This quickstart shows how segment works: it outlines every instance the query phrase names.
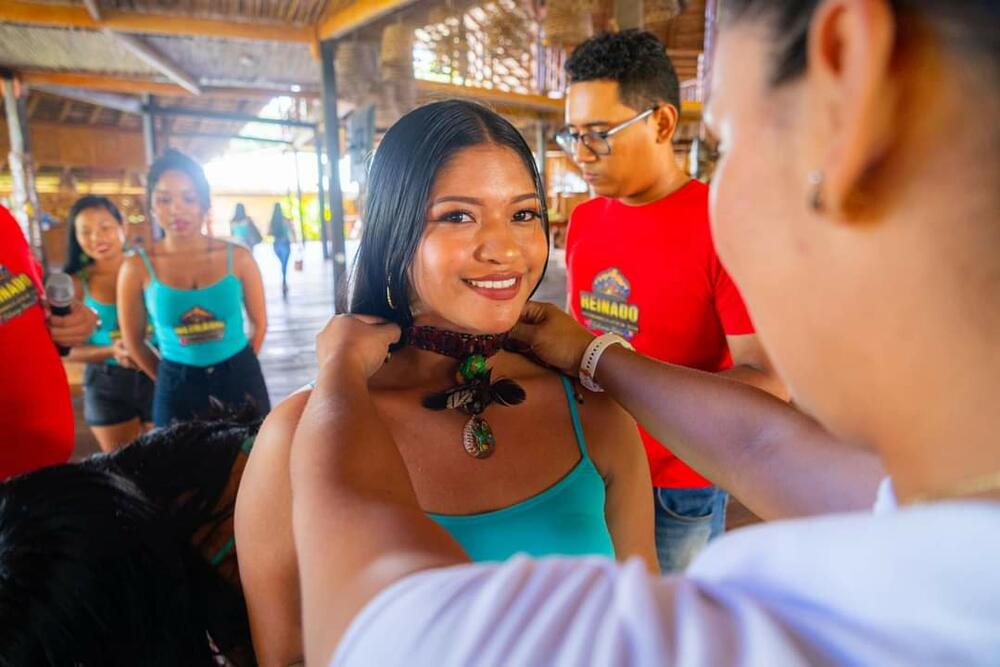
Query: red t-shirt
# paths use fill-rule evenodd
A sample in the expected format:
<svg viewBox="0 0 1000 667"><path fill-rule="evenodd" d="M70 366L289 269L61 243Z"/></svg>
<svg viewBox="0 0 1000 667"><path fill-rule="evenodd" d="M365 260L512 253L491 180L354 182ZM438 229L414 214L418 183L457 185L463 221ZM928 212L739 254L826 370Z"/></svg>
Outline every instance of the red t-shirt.
<svg viewBox="0 0 1000 667"><path fill-rule="evenodd" d="M39 268L33 257L16 221L5 208L0 207L0 480L16 474L67 461L74 447L74 419L67 377L46 325L40 296L43 292Z"/></svg>
<svg viewBox="0 0 1000 667"><path fill-rule="evenodd" d="M708 187L694 179L674 193L656 202L634 207L602 196L581 204L573 211L567 235L568 301L572 315L594 333L617 333L630 340L639 352L663 361L714 373L732 366L726 335L752 334L754 329L738 291L723 268L715 252L708 221ZM640 428L655 487L692 488L711 484Z"/></svg>

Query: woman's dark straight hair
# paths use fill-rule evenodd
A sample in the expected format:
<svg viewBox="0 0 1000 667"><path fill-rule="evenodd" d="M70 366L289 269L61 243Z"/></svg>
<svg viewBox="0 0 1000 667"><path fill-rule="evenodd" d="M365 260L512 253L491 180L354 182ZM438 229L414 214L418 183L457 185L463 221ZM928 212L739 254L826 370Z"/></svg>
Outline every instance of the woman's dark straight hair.
<svg viewBox="0 0 1000 667"><path fill-rule="evenodd" d="M75 229L77 216L84 210L92 208L104 208L117 221L119 225L123 225L123 217L119 210L111 200L104 196L86 195L77 200L71 207L67 216L67 257L63 272L74 276L94 260L84 252L77 239Z"/></svg>
<svg viewBox="0 0 1000 667"><path fill-rule="evenodd" d="M195 421L153 431L118 451L21 475L0 483L0 667L82 665L213 666L224 656L235 666L255 664L245 603L240 587L224 574L220 567L236 567L235 551L217 567L204 555L233 515L232 482L239 477L238 459L259 428L260 422L245 412L220 421Z"/></svg>
<svg viewBox="0 0 1000 667"><path fill-rule="evenodd" d="M236 203L233 216L231 220L232 222L236 222L241 221L247 218L245 207L244 203Z"/></svg>
<svg viewBox="0 0 1000 667"><path fill-rule="evenodd" d="M286 226L284 213L279 203L276 202L273 206L271 219L269 225L269 234L276 240L288 240L288 231Z"/></svg>
<svg viewBox="0 0 1000 667"><path fill-rule="evenodd" d="M363 219L364 228L352 276L348 312L378 316L394 322L405 328L412 324L413 318L409 303L410 286L409 270L426 224L430 192L437 174L448 161L465 148L490 144L509 148L519 156L531 176L538 194L543 227L548 238L548 221L544 188L533 154L520 132L506 119L480 104L463 100L447 100L429 104L410 111L388 130L375 152L369 173ZM388 292L395 308L389 307Z"/></svg>
<svg viewBox="0 0 1000 667"><path fill-rule="evenodd" d="M1000 3L995 0L888 0L898 18L916 18L931 31L945 40L951 49L971 57L993 70L986 78L994 80L1000 64L1000 55L998 51L997 26L1000 22ZM744 21L763 21L770 26L774 41L771 83L776 86L796 78L805 71L809 26L813 15L822 0L720 0L720 15L724 25ZM905 38L904 30L900 30L897 39Z"/></svg>

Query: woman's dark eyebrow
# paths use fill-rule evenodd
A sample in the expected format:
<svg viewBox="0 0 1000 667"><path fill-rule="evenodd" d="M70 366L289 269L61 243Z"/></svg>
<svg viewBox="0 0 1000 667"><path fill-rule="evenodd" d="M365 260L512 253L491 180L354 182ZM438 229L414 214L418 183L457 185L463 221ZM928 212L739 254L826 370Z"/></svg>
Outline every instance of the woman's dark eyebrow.
<svg viewBox="0 0 1000 667"><path fill-rule="evenodd" d="M477 198L460 196L449 196L438 197L431 205L436 205L441 203L452 202L465 203L475 205L482 205L483 201ZM538 199L537 193L526 193L510 199L511 203L516 203L522 201L533 199Z"/></svg>
<svg viewBox="0 0 1000 667"><path fill-rule="evenodd" d="M511 203L515 203L528 200L538 200L539 198L537 193L526 193L515 197L511 199Z"/></svg>
<svg viewBox="0 0 1000 667"><path fill-rule="evenodd" d="M433 201L432 205L448 202L454 202L471 204L476 205L481 205L482 201L476 198L457 196L443 196Z"/></svg>

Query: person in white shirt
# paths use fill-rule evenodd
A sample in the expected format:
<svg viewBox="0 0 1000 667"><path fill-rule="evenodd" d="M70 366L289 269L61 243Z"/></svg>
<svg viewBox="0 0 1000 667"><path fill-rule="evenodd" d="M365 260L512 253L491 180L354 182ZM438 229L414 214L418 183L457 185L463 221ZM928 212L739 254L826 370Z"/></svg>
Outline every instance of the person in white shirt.
<svg viewBox="0 0 1000 667"><path fill-rule="evenodd" d="M708 547L683 575L654 578L637 562L515 558L505 563L472 565L455 541L420 512L401 457L367 394L366 378L379 368L399 330L374 318L334 318L318 338L321 373L292 441L293 522L302 586L306 658L310 664L376 665L998 665L1000 660L1000 406L995 383L1000 373L1000 141L996 2L989 0L719 0L720 23L705 121L720 140L720 158L712 187L712 227L720 256L741 289L768 353L790 389L797 410L751 387L640 357L606 339L596 340L554 308L529 304L516 335L544 360L603 388L678 456L771 522L730 533ZM870 512L882 476L879 507Z"/></svg>

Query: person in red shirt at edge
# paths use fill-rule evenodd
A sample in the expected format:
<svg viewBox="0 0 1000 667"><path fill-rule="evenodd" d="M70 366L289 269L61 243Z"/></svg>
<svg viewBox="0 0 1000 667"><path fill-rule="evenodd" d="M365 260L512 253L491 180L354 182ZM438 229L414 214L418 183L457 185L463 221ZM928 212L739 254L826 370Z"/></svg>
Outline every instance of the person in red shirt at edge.
<svg viewBox="0 0 1000 667"><path fill-rule="evenodd" d="M68 461L74 447L74 419L68 381L56 346L73 347L87 341L97 324L97 315L78 302L73 302L70 313L64 317L49 316L45 306L40 267L32 255L19 226L8 210L0 206L0 480L25 472Z"/></svg>
<svg viewBox="0 0 1000 667"><path fill-rule="evenodd" d="M566 125L555 134L558 142L580 168L597 197L576 207L572 214L567 237L568 301L572 315L594 333L618 333L640 352L663 361L724 375L782 396L785 392L759 343L741 297L716 255L708 223L708 185L690 178L678 165L672 145L680 108L678 79L663 45L650 32L631 31L598 34L576 48L564 66L569 84L566 102ZM654 485L655 527L659 563L663 573L683 570L694 555L725 528L726 493L688 467L646 432L641 430Z"/></svg>

